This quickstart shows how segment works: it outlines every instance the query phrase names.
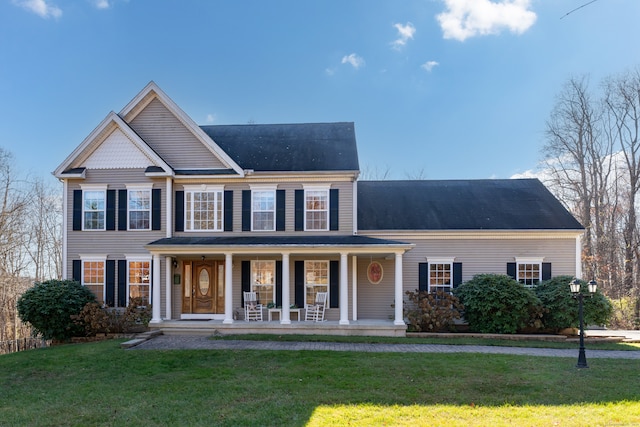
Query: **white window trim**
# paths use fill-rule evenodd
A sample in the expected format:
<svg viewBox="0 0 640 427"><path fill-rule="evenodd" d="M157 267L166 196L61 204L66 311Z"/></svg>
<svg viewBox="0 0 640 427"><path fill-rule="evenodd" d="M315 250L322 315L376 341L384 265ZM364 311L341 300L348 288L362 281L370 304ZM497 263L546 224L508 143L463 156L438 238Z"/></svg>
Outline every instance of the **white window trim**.
<svg viewBox="0 0 640 427"><path fill-rule="evenodd" d="M153 182L148 184L126 184L127 194L127 231L135 231L133 232L142 231L148 231L152 229L152 217L153 213L152 208L152 197ZM131 211L129 207L129 200L130 191L148 191L149 195L149 201L150 203L148 211L149 213L149 224L148 228L142 229L130 229L130 217Z"/></svg>
<svg viewBox="0 0 640 427"><path fill-rule="evenodd" d="M277 209L276 204L277 192L276 194L277 186L269 185L254 185L250 185L251 195L251 231L262 232L270 232L276 230L276 211ZM256 230L254 227L254 212L270 212L268 211L254 211L254 192L273 192L273 220L270 229L266 230Z"/></svg>
<svg viewBox="0 0 640 427"><path fill-rule="evenodd" d="M311 304L315 304L315 300L310 302L306 301L307 293L307 286L326 286L321 284L315 285L307 283L307 264L311 262L322 262L326 263L327 269L327 279L326 288L327 296L325 309L329 308L331 282L331 265L330 260L321 259L319 260L312 259L304 261L304 305Z"/></svg>
<svg viewBox="0 0 640 427"><path fill-rule="evenodd" d="M304 193L304 197L303 201L304 205L303 219L304 231L329 231L331 218L330 217L331 208L330 205L330 192L331 186L327 184L303 184ZM326 226L325 228L311 229L307 229L307 191L326 191L327 204L326 213L327 213Z"/></svg>
<svg viewBox="0 0 640 427"><path fill-rule="evenodd" d="M277 299L276 292L276 260L251 260L250 269L251 267L250 282L250 290L253 292L259 292L253 287L257 285L256 284L254 278L254 267L256 262L270 262L273 266L273 282L271 285L273 289L273 301L274 305ZM272 301L259 301L265 306ZM264 286L263 284L256 286Z"/></svg>
<svg viewBox="0 0 640 427"><path fill-rule="evenodd" d="M519 277L520 266L526 264L538 264L538 279L537 283L533 284L528 284L522 283L526 287L533 287L542 281L542 265L545 259L541 257L515 257L516 268L515 273L516 275L515 280L520 282Z"/></svg>
<svg viewBox="0 0 640 427"><path fill-rule="evenodd" d="M455 261L455 258L435 258L427 257L428 266L427 267L427 291L431 293L431 264L450 264L450 282L449 287L450 291L453 290L454 276L454 270L453 265ZM439 287L443 287L446 285L433 285Z"/></svg>
<svg viewBox="0 0 640 427"><path fill-rule="evenodd" d="M107 214L107 197L106 193L108 186L104 184L79 184L82 191L82 211L81 215L82 231L86 231L91 232L97 231L98 232L106 230ZM85 229L85 196L87 191L97 192L99 191L103 192L104 202L104 223L102 228L98 229Z"/></svg>
<svg viewBox="0 0 640 427"><path fill-rule="evenodd" d="M149 304L152 300L153 279L152 258L151 256L129 255L125 255L126 263L126 305L128 308L130 301L130 263L133 262L149 262Z"/></svg>
<svg viewBox="0 0 640 427"><path fill-rule="evenodd" d="M212 185L202 184L200 185L184 185L183 190L185 193L183 211L184 209L184 231L189 233L194 232L194 233L207 232L220 232L224 231L224 185ZM217 192L221 193L220 201L221 225L219 229L216 228L212 229L193 229L193 216L189 219L189 212L187 208L187 193L213 193ZM191 228L187 227L191 220Z"/></svg>
<svg viewBox="0 0 640 427"><path fill-rule="evenodd" d="M102 287L103 289L102 295L102 299L103 303L106 303L106 276L107 274L106 269L106 265L107 255L84 255L80 254L81 266L81 282L82 286L87 286L85 285L84 268L84 262L103 262L103 272L104 270ZM97 284L92 284L90 285L94 286Z"/></svg>

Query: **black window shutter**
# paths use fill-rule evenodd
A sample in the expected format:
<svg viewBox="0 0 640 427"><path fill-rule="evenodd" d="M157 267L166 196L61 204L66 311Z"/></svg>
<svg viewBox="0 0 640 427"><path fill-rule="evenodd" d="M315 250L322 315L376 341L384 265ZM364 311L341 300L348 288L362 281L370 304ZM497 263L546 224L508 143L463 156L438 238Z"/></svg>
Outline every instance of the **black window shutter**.
<svg viewBox="0 0 640 427"><path fill-rule="evenodd" d="M305 298L304 275L304 261L294 261L294 277L295 303L298 307L303 308L305 307Z"/></svg>
<svg viewBox="0 0 640 427"><path fill-rule="evenodd" d="M276 295L275 294L276 300L276 306L281 307L282 305L282 289L283 285L282 280L282 272L283 266L282 261L276 261L275 291Z"/></svg>
<svg viewBox="0 0 640 427"><path fill-rule="evenodd" d="M542 263L542 281L551 279L552 275L552 272L551 267L552 267L551 263Z"/></svg>
<svg viewBox="0 0 640 427"><path fill-rule="evenodd" d="M453 288L457 288L462 282L462 263L457 262L453 262L453 279L452 284Z"/></svg>
<svg viewBox="0 0 640 427"><path fill-rule="evenodd" d="M72 224L73 222L72 228L74 231L78 231L82 230L82 211L83 199L82 190L73 190L73 219Z"/></svg>
<svg viewBox="0 0 640 427"><path fill-rule="evenodd" d="M80 283L82 283L82 277L81 272L82 264L81 260L73 260L72 263L72 279Z"/></svg>
<svg viewBox="0 0 640 427"><path fill-rule="evenodd" d="M126 291L127 277L127 264L126 260L118 260L118 289L117 293L118 307L126 307L127 297Z"/></svg>
<svg viewBox="0 0 640 427"><path fill-rule="evenodd" d="M295 190L295 199L294 203L295 213L295 231L304 231L304 190Z"/></svg>
<svg viewBox="0 0 640 427"><path fill-rule="evenodd" d="M151 212L152 220L152 230L161 230L161 189L152 189L152 214Z"/></svg>
<svg viewBox="0 0 640 427"><path fill-rule="evenodd" d="M111 307L115 307L115 260L106 260L106 298L105 302L107 306Z"/></svg>
<svg viewBox="0 0 640 427"><path fill-rule="evenodd" d="M242 190L242 231L251 231L251 190Z"/></svg>
<svg viewBox="0 0 640 427"><path fill-rule="evenodd" d="M118 230L125 231L128 229L127 225L128 217L127 219L128 203L128 193L126 189L118 190Z"/></svg>
<svg viewBox="0 0 640 427"><path fill-rule="evenodd" d="M233 190L224 190L224 231L233 231Z"/></svg>
<svg viewBox="0 0 640 427"><path fill-rule="evenodd" d="M427 291L428 289L428 263L419 263L419 282L418 287L419 291Z"/></svg>
<svg viewBox="0 0 640 427"><path fill-rule="evenodd" d="M330 308L339 308L339 278L340 270L339 261L330 261L329 277L330 285Z"/></svg>
<svg viewBox="0 0 640 427"><path fill-rule="evenodd" d="M250 261L242 261L241 268L241 303L244 308L244 292L250 292L250 279L251 273L250 268L251 270Z"/></svg>
<svg viewBox="0 0 640 427"><path fill-rule="evenodd" d="M185 216L184 207L184 191L175 191L175 231L180 232L184 231Z"/></svg>
<svg viewBox="0 0 640 427"><path fill-rule="evenodd" d="M516 273L516 263L507 263L507 275L511 277L516 280L517 280Z"/></svg>
<svg viewBox="0 0 640 427"><path fill-rule="evenodd" d="M330 189L329 201L330 209L329 215L330 219L330 230L339 230L339 189Z"/></svg>
<svg viewBox="0 0 640 427"><path fill-rule="evenodd" d="M116 230L115 226L116 196L116 190L106 190L106 230Z"/></svg>
<svg viewBox="0 0 640 427"><path fill-rule="evenodd" d="M276 231L285 231L285 227L286 201L285 196L286 198L285 190L276 190Z"/></svg>

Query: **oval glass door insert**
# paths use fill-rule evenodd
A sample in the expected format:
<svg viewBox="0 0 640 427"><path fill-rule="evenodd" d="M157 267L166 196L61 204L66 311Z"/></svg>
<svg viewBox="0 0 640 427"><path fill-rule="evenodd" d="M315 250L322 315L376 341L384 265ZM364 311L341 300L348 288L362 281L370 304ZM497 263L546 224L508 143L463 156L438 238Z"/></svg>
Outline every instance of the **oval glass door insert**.
<svg viewBox="0 0 640 427"><path fill-rule="evenodd" d="M208 274L208 270L203 268L200 272L199 277L199 288L201 295L207 295L209 291L210 283L209 272Z"/></svg>

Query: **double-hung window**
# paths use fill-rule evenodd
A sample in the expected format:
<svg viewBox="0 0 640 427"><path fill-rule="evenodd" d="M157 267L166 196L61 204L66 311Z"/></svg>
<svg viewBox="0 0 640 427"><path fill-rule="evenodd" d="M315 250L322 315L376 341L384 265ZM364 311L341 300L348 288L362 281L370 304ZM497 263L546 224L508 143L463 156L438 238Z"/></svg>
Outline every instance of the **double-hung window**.
<svg viewBox="0 0 640 427"><path fill-rule="evenodd" d="M105 230L106 204L106 186L82 185L83 206L82 221L83 230Z"/></svg>
<svg viewBox="0 0 640 427"><path fill-rule="evenodd" d="M526 287L533 287L541 281L542 277L542 259L528 259L516 258L516 279Z"/></svg>
<svg viewBox="0 0 640 427"><path fill-rule="evenodd" d="M428 259L428 291L433 292L442 291L450 294L453 287L453 259Z"/></svg>
<svg viewBox="0 0 640 427"><path fill-rule="evenodd" d="M276 188L255 187L257 188L252 187L251 195L252 199L252 231L275 231L276 211Z"/></svg>
<svg viewBox="0 0 640 427"><path fill-rule="evenodd" d="M305 261L304 267L305 293L305 304L314 304L316 299L316 294L319 292L329 292L329 261L323 260L318 261L314 260Z"/></svg>
<svg viewBox="0 0 640 427"><path fill-rule="evenodd" d="M329 186L319 186L305 185L304 189L305 207L304 218L305 230L329 230Z"/></svg>
<svg viewBox="0 0 640 427"><path fill-rule="evenodd" d="M85 286L95 295L99 304L103 304L105 300L105 257L82 257L82 274L81 283Z"/></svg>
<svg viewBox="0 0 640 427"><path fill-rule="evenodd" d="M130 300L134 298L140 298L143 306L150 303L150 281L151 275L150 264L151 264L150 260L132 260L127 261L128 267L128 284L127 305L129 305Z"/></svg>
<svg viewBox="0 0 640 427"><path fill-rule="evenodd" d="M258 302L265 305L276 301L275 288L275 279L276 263L272 260L251 260L251 291L256 292Z"/></svg>
<svg viewBox="0 0 640 427"><path fill-rule="evenodd" d="M223 214L224 210L223 201L223 186L214 186L202 185L200 186L185 186L185 231L223 231Z"/></svg>
<svg viewBox="0 0 640 427"><path fill-rule="evenodd" d="M151 230L151 186L127 186L128 195L127 200L128 207L127 211L128 215L128 230Z"/></svg>

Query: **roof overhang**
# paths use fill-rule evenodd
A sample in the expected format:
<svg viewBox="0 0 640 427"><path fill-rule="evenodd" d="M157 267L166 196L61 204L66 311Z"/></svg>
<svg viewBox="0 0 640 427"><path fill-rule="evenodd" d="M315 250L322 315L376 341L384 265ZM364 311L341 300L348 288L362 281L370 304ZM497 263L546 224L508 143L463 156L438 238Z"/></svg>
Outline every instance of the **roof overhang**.
<svg viewBox="0 0 640 427"><path fill-rule="evenodd" d="M350 235L346 236L285 236L245 237L179 237L165 238L152 242L144 247L153 254L165 255L225 253L242 254L269 253L309 254L314 253L335 254L345 252L352 254L364 253L373 254L403 253L412 248L414 244L398 241L359 236Z"/></svg>
<svg viewBox="0 0 640 427"><path fill-rule="evenodd" d="M583 229L546 229L506 230L497 230L493 229L491 230L358 230L358 233L382 239L421 240L432 240L445 239L452 240L475 239L502 239L506 240L527 239L574 239L583 235L585 230Z"/></svg>

